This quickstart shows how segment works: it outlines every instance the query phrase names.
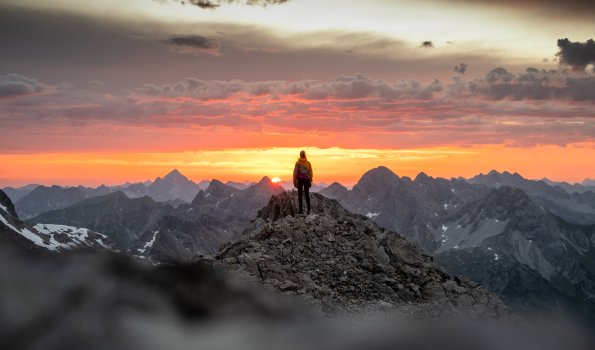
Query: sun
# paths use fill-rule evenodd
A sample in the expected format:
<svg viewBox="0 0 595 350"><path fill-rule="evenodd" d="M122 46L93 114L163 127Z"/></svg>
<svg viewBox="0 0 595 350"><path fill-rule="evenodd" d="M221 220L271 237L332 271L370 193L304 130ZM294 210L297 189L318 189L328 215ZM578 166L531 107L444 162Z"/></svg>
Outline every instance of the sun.
<svg viewBox="0 0 595 350"><path fill-rule="evenodd" d="M271 182L276 183L280 182L282 180L278 177L273 177L271 180Z"/></svg>

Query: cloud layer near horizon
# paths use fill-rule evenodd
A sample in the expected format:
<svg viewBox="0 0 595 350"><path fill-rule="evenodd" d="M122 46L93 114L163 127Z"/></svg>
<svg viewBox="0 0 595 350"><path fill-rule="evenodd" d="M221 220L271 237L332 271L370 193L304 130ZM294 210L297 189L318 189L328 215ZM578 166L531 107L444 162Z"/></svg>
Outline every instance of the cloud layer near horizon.
<svg viewBox="0 0 595 350"><path fill-rule="evenodd" d="M61 136L62 142L79 149L98 144L105 135L92 136L92 131L101 126L120 139L118 143L105 143L105 150L117 146L119 150L134 148L135 138L129 136L143 130L173 135L193 129L199 135L205 133L222 136L213 147L226 147L226 137L235 133L237 140L244 138L247 146L260 134L283 135L296 145L303 144L305 134L310 145L319 146L365 147L366 142L381 147L430 147L448 145L462 146L488 144L530 146L542 144L559 145L595 142L595 77L588 74L530 68L520 75L497 67L481 78L467 80L459 76L446 83L436 80L426 85L411 79L392 83L360 75L345 75L331 81L306 80L294 81L280 81L204 80L189 78L170 84L147 84L120 94L110 93L104 85L91 81L85 88L69 84L51 85L18 74L0 75L0 128L4 130L19 130L18 134L7 134L0 142L0 147L7 150L44 149L55 147L46 137L38 134L40 129ZM79 137L87 132L91 140L80 145ZM24 144L21 140L33 134L37 135ZM276 139L260 146L275 146ZM183 143L178 147L189 147Z"/></svg>

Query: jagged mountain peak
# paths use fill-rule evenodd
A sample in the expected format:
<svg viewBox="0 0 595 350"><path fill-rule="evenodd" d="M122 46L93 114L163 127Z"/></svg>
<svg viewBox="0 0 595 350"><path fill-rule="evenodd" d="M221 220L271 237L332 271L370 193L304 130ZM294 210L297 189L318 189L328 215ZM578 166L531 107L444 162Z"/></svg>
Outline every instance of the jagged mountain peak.
<svg viewBox="0 0 595 350"><path fill-rule="evenodd" d="M420 172L415 178L414 181L417 182L422 182L422 183L428 180L432 179L433 178L429 176L425 173L424 172Z"/></svg>
<svg viewBox="0 0 595 350"><path fill-rule="evenodd" d="M349 190L346 187L341 184L337 182L333 182L332 184L318 192L328 198L340 200L349 194Z"/></svg>
<svg viewBox="0 0 595 350"><path fill-rule="evenodd" d="M267 176L265 176L257 183L260 184L267 184L271 183L271 179Z"/></svg>
<svg viewBox="0 0 595 350"><path fill-rule="evenodd" d="M214 179L210 181L209 185L205 191L208 193L211 193L223 190L227 190L232 189L232 187L227 185L220 181L216 179Z"/></svg>
<svg viewBox="0 0 595 350"><path fill-rule="evenodd" d="M377 167L372 169L366 172L362 177L362 178L368 175L368 176L372 175L381 177L385 177L398 178L398 177L393 171L388 168L384 166L379 166Z"/></svg>
<svg viewBox="0 0 595 350"><path fill-rule="evenodd" d="M283 190L283 188L280 184L274 183L271 180L268 176L264 176L259 182L253 185L247 187L246 190L265 190L267 191L272 190L276 192L282 190Z"/></svg>
<svg viewBox="0 0 595 350"><path fill-rule="evenodd" d="M186 178L178 169L174 169L166 175L163 179L183 179L187 180L187 176Z"/></svg>
<svg viewBox="0 0 595 350"><path fill-rule="evenodd" d="M331 183L327 188L335 188L348 189L340 183L335 181L336 182Z"/></svg>
<svg viewBox="0 0 595 350"><path fill-rule="evenodd" d="M225 184L218 180L214 179L210 181L210 182L207 188L198 192L195 197L190 204L196 204L207 198L211 198L210 199L227 197L234 193L238 191L237 189L231 186Z"/></svg>
<svg viewBox="0 0 595 350"><path fill-rule="evenodd" d="M364 188L369 191L373 188L379 189L383 191L397 184L400 178L396 174L386 167L380 166L366 172L360 179L353 189L357 191Z"/></svg>
<svg viewBox="0 0 595 350"><path fill-rule="evenodd" d="M189 179L176 169L174 169L163 177L164 178L158 177L157 177L153 183L153 185L158 184L161 182L172 183L172 184L179 183L191 182Z"/></svg>

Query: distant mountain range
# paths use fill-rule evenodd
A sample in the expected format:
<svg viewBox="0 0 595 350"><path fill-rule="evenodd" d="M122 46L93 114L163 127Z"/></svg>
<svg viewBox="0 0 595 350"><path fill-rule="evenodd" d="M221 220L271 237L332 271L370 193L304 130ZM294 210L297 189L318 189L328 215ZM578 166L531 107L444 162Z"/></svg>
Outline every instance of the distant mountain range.
<svg viewBox="0 0 595 350"><path fill-rule="evenodd" d="M163 261L183 261L200 254L207 255L213 254L221 244L237 238L244 228L255 215L257 210L266 204L271 196L284 191L280 186L273 183L265 176L261 181L241 190L213 179L204 191L200 190L191 203L181 204L175 208L171 205L155 201L147 196L139 198L129 198L124 192L120 191L81 201L65 208L49 211L28 220L31 224L51 222L55 224L70 225L89 228L103 233L116 243L119 249L128 250L131 254L147 256Z"/></svg>
<svg viewBox="0 0 595 350"><path fill-rule="evenodd" d="M138 198L147 196L158 202L163 202L176 207L181 204L191 202L199 191L207 186L209 181L203 181L197 184L187 178L177 170L173 170L164 177L157 177L153 182L137 183L129 183L119 186L108 187L103 185L95 188L81 186L75 187L46 186L30 185L16 189L7 187L7 193L14 203L18 214L24 219L29 219L48 211L66 208L84 200L120 191L130 198Z"/></svg>
<svg viewBox="0 0 595 350"><path fill-rule="evenodd" d="M546 308L570 310L595 321L595 197L591 191L569 193L558 186L552 186L543 181L528 180L517 174L491 172L486 175L481 174L469 180L432 178L421 172L413 181L407 177L401 178L385 167L380 167L365 173L351 191L336 183L321 191L323 195L337 200L349 210L365 215L384 227L394 230L415 241L427 251L433 253L438 261L452 273L463 275L480 283L500 296L511 305L526 308L531 305Z"/></svg>
<svg viewBox="0 0 595 350"><path fill-rule="evenodd" d="M567 182L558 182L547 179L546 177L541 180L551 186L556 186L560 187L566 191L570 193L576 192L580 193L588 191L595 192L595 180L586 179L581 183L577 183L571 184Z"/></svg>

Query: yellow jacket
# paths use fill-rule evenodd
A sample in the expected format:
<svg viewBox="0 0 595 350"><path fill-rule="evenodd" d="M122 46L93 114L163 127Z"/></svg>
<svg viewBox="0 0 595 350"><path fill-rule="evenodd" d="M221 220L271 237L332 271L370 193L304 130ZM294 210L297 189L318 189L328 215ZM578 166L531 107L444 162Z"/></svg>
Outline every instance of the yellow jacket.
<svg viewBox="0 0 595 350"><path fill-rule="evenodd" d="M294 183L297 183L298 177L298 175L302 174L307 174L309 177L310 181L313 181L313 172L311 164L306 158L302 158L300 157L297 161L294 167L293 179Z"/></svg>

